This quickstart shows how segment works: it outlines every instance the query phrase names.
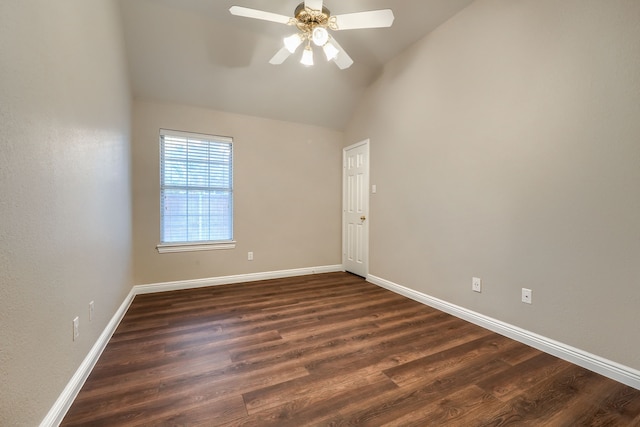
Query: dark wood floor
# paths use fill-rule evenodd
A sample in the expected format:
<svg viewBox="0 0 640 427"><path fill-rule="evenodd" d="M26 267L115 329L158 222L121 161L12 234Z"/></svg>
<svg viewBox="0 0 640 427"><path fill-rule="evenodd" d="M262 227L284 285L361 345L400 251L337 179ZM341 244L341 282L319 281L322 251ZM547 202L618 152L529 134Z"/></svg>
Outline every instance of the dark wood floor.
<svg viewBox="0 0 640 427"><path fill-rule="evenodd" d="M521 425L580 426L640 426L640 391L634 389L378 287L347 273L325 274L137 296L63 422L63 426L302 426L310 425L487 426Z"/></svg>

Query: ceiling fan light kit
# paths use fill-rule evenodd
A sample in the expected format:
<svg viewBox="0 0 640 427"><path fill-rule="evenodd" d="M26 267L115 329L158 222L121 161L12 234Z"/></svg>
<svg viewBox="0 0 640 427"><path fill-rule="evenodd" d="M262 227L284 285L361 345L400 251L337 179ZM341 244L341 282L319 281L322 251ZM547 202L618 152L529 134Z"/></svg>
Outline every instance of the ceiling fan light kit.
<svg viewBox="0 0 640 427"><path fill-rule="evenodd" d="M276 65L282 63L306 41L306 45L302 53L301 63L306 66L312 66L314 62L311 43L322 48L328 61L334 61L340 69L346 69L352 65L353 61L328 30L335 31L365 28L377 28L388 27L392 25L394 18L393 12L389 9L361 12L332 16L329 10L323 4L322 0L307 0L296 7L293 18L269 12L237 6L232 6L229 11L233 15L269 21L297 27L299 32L284 38L284 47L273 56L269 62Z"/></svg>

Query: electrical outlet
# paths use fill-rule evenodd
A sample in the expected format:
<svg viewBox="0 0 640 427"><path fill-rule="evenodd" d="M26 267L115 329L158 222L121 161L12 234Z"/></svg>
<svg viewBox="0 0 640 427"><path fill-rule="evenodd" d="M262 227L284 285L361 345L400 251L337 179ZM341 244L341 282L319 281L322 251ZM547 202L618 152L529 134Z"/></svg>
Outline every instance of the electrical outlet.
<svg viewBox="0 0 640 427"><path fill-rule="evenodd" d="M79 336L79 318L77 315L73 320L73 341L75 341Z"/></svg>
<svg viewBox="0 0 640 427"><path fill-rule="evenodd" d="M249 261L253 261L254 257L254 256L253 252L248 252L248 254L247 258Z"/></svg>
<svg viewBox="0 0 640 427"><path fill-rule="evenodd" d="M482 290L482 282L480 278L474 277L472 279L472 290L480 293Z"/></svg>
<svg viewBox="0 0 640 427"><path fill-rule="evenodd" d="M89 320L92 321L94 316L94 301L90 301L89 306Z"/></svg>
<svg viewBox="0 0 640 427"><path fill-rule="evenodd" d="M532 304L532 290L524 288L522 288L522 294L521 298L523 303L530 304Z"/></svg>

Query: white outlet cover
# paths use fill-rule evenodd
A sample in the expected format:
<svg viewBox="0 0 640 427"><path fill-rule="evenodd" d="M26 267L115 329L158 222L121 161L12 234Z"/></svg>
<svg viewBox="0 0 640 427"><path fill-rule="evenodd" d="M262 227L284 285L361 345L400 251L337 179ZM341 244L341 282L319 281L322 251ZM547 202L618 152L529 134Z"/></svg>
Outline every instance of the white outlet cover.
<svg viewBox="0 0 640 427"><path fill-rule="evenodd" d="M476 292L481 292L482 288L482 282L480 278L474 277L472 279L472 290Z"/></svg>
<svg viewBox="0 0 640 427"><path fill-rule="evenodd" d="M522 296L521 298L523 303L530 304L532 304L532 289L522 288Z"/></svg>

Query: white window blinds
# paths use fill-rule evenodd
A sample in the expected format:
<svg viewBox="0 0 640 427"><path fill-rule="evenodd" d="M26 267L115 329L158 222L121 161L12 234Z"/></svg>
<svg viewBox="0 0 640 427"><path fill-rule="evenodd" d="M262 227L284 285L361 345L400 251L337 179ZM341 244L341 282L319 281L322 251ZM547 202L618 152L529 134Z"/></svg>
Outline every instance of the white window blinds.
<svg viewBox="0 0 640 427"><path fill-rule="evenodd" d="M233 203L232 138L165 130L160 130L161 211L161 243L218 242L233 240Z"/></svg>

